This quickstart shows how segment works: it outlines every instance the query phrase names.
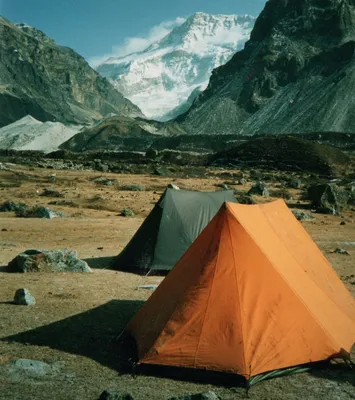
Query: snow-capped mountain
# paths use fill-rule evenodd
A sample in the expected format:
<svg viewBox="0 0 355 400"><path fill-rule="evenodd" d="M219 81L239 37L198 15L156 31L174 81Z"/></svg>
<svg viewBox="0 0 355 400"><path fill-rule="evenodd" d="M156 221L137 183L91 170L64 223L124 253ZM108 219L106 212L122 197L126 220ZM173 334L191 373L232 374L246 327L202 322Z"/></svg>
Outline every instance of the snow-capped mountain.
<svg viewBox="0 0 355 400"><path fill-rule="evenodd" d="M255 21L254 17L247 15L213 15L202 13L196 13L188 18L180 25L174 28L170 33L160 40L152 44L143 51L118 58L111 57L97 67L98 72L111 80L116 88L126 97L139 107L147 117L159 120L169 119L169 112L186 102L192 92L199 86L201 91L206 88L213 69L227 62L235 53L244 47L244 43L248 40Z"/></svg>

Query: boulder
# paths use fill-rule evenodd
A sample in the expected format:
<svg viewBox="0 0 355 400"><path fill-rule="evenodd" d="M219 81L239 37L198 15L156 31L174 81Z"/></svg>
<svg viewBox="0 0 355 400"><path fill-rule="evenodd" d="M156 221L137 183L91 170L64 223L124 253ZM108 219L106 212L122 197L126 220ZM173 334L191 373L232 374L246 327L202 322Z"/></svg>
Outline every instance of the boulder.
<svg viewBox="0 0 355 400"><path fill-rule="evenodd" d="M154 168L153 174L158 176L167 177L171 175L169 170L165 167L161 166Z"/></svg>
<svg viewBox="0 0 355 400"><path fill-rule="evenodd" d="M23 272L21 273L30 272L92 272L87 263L84 261L77 258L77 252L69 249L51 250L30 249L16 256L8 265L8 270L11 272Z"/></svg>
<svg viewBox="0 0 355 400"><path fill-rule="evenodd" d="M39 195L41 196L52 197L56 197L61 198L65 197L64 194L63 194L56 190L55 189L45 188L41 194Z"/></svg>
<svg viewBox="0 0 355 400"><path fill-rule="evenodd" d="M333 214L339 214L342 209L347 206L349 198L349 192L340 189L336 184L314 184L308 187L307 194L308 192L308 199L312 202L312 206L320 213Z"/></svg>
<svg viewBox="0 0 355 400"><path fill-rule="evenodd" d="M264 182L260 181L258 181L258 182L254 184L250 190L248 191L248 195L257 195L267 197L270 195L269 190L267 186Z"/></svg>
<svg viewBox="0 0 355 400"><path fill-rule="evenodd" d="M28 218L44 218L51 219L57 217L63 217L64 215L63 213L44 207L34 207L32 208L25 208L24 210L20 210L16 211L16 215L17 217Z"/></svg>
<svg viewBox="0 0 355 400"><path fill-rule="evenodd" d="M196 394L187 395L176 397L172 397L168 399L170 400L221 400L221 398L213 392L212 391L208 391L208 392Z"/></svg>
<svg viewBox="0 0 355 400"><path fill-rule="evenodd" d="M28 207L26 204L22 203L17 203L10 201L5 201L0 207L0 212L23 212L23 211L28 209Z"/></svg>
<svg viewBox="0 0 355 400"><path fill-rule="evenodd" d="M34 296L31 295L28 289L24 288L21 288L16 291L14 298L14 303L20 305L35 305L36 303Z"/></svg>
<svg viewBox="0 0 355 400"><path fill-rule="evenodd" d="M292 211L293 215L298 219L296 220L303 221L313 221L315 219L311 213L309 213L301 211Z"/></svg>
<svg viewBox="0 0 355 400"><path fill-rule="evenodd" d="M134 400L134 399L129 393L116 389L110 389L103 391L98 400Z"/></svg>
<svg viewBox="0 0 355 400"><path fill-rule="evenodd" d="M292 179L287 183L287 187L295 189L300 189L302 187L302 183L300 179Z"/></svg>

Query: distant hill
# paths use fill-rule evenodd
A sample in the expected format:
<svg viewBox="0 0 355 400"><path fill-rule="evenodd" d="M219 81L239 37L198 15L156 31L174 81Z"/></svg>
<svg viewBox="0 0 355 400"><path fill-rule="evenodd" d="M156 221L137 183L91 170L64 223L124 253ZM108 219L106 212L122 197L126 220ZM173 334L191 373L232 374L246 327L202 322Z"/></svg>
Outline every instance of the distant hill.
<svg viewBox="0 0 355 400"><path fill-rule="evenodd" d="M70 48L59 46L42 32L32 27L23 24L15 25L0 16L0 127L7 125L29 115L41 121L58 121L64 123L89 123L110 113L129 115L142 116L140 109L122 96L108 81L91 68L85 60Z"/></svg>
<svg viewBox="0 0 355 400"><path fill-rule="evenodd" d="M307 171L313 172L325 175L334 175L337 171L348 167L353 158L341 150L337 148L298 137L286 135L279 135L277 136L264 136L251 139L234 147L217 153L210 157L209 163L216 165L246 165L256 167L265 167L290 170Z"/></svg>

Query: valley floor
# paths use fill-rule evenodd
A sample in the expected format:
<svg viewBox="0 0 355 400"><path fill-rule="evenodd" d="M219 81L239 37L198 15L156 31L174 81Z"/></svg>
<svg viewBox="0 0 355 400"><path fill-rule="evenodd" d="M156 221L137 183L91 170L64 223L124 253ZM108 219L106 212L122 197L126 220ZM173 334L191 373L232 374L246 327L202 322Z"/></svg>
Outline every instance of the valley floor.
<svg viewBox="0 0 355 400"><path fill-rule="evenodd" d="M105 388L118 388L129 392L138 400L152 399L163 400L173 396L213 390L224 400L245 398L245 389L141 375L120 374L118 352L113 340L150 294L149 290L136 289L139 285L159 283L163 277L137 275L105 269L108 259L121 251L153 207L171 178L142 175L124 175L83 171L58 171L13 165L10 171L0 171L0 183L1 203L7 200L49 207L64 213L65 217L48 220L19 218L12 213L0 213L0 399L13 400L17 399L96 400ZM326 367L315 369L311 372L266 381L252 388L248 395L252 399L337 399L346 400L355 398L355 370L348 370L342 365L331 368ZM314 222L304 222L304 226L319 246L347 287L355 297L355 211L345 211L342 217L316 214ZM87 260L94 272L90 274L53 273L13 274L6 272L5 265L20 252L32 248L54 249L67 248L77 250L80 258ZM4 366L12 360L21 358L37 360L60 365L60 372L56 376L39 378L9 376ZM177 179L174 183L182 188L208 191L217 190L216 185L231 178L224 177L234 171L208 170L205 178ZM25 286L35 296L37 303L34 307L16 306L10 303L16 290ZM96 184L90 180L99 176L115 179L122 185L134 184L144 186L145 190L135 192L122 190L117 185L105 186ZM45 187L53 188L65 194L65 200L72 201L71 206L47 205L58 199L39 196ZM301 195L301 190L290 190L293 199L288 203L297 210L304 202L297 203ZM118 216L122 209L128 207L134 211L135 218ZM349 251L350 256L331 253L337 246ZM236 188L246 190L253 184L251 179L246 185ZM257 201L269 201L272 199L259 197ZM273 187L277 185L276 179L269 184Z"/></svg>

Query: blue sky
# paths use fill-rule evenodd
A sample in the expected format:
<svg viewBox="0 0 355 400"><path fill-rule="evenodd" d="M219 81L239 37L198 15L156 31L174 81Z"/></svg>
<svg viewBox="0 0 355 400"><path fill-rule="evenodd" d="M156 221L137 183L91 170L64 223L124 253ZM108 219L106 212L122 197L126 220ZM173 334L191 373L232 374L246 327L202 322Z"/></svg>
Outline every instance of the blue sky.
<svg viewBox="0 0 355 400"><path fill-rule="evenodd" d="M59 44L69 46L93 63L105 55L120 55L127 53L129 49L137 50L162 35L173 27L179 17L186 17L198 11L216 14L248 14L257 16L264 7L266 0L110 0L0 0L0 14L13 22L23 22L42 30Z"/></svg>

